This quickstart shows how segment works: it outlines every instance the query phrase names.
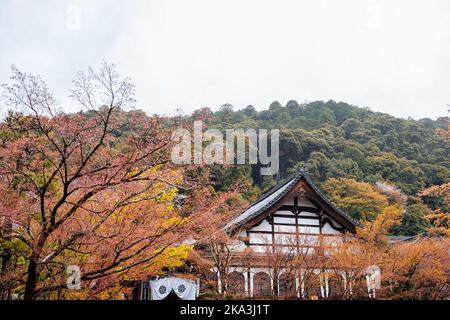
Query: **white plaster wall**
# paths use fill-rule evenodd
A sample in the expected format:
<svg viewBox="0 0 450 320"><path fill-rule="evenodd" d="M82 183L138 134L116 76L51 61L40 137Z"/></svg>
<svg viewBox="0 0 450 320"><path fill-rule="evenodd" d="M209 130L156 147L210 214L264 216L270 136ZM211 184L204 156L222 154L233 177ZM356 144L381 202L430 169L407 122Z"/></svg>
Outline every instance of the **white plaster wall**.
<svg viewBox="0 0 450 320"><path fill-rule="evenodd" d="M294 214L290 211L283 210L279 210L275 213L279 214L288 215L293 217L294 218L295 218L295 214Z"/></svg>
<svg viewBox="0 0 450 320"><path fill-rule="evenodd" d="M317 226L319 226L320 223L318 219L310 219L301 217L298 219L298 223L301 224Z"/></svg>
<svg viewBox="0 0 450 320"><path fill-rule="evenodd" d="M267 234L256 234L252 233L249 235L249 239L250 243L263 244L272 244L272 236Z"/></svg>
<svg viewBox="0 0 450 320"><path fill-rule="evenodd" d="M293 214L291 219L291 217L287 218L288 217L274 217L274 222L277 223L286 224L290 224L295 225L296 222L295 217Z"/></svg>
<svg viewBox="0 0 450 320"><path fill-rule="evenodd" d="M296 231L296 226L294 225L287 226L283 225L275 225L274 227L274 231L277 232L288 232L295 233Z"/></svg>
<svg viewBox="0 0 450 320"><path fill-rule="evenodd" d="M325 234L341 234L340 232L334 229L327 223L323 226L322 231L322 233ZM337 226L335 225L339 226L340 225L336 223L333 225Z"/></svg>
<svg viewBox="0 0 450 320"><path fill-rule="evenodd" d="M272 229L270 224L267 220L263 220L260 224L249 229L249 230L254 231L271 231Z"/></svg>
<svg viewBox="0 0 450 320"><path fill-rule="evenodd" d="M320 233L320 229L316 227L311 227L299 226L299 232L301 233L314 234L318 234Z"/></svg>

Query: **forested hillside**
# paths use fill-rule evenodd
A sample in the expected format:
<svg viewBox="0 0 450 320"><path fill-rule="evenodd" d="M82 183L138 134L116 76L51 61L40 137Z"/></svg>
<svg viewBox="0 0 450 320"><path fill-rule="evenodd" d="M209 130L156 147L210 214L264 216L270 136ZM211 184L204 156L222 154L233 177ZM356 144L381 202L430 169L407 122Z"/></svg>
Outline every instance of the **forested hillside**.
<svg viewBox="0 0 450 320"><path fill-rule="evenodd" d="M437 130L446 130L450 119L444 116L436 121L429 119L417 120L396 118L390 115L371 111L366 108L359 108L345 103L315 101L310 103L300 104L295 101L289 101L285 107L274 101L268 109L258 112L252 105L240 110L233 110L232 105L225 105L212 115L211 127L224 128L280 128L280 176L269 179L259 176L255 166L243 168L241 166L228 168L216 167L215 172L216 185L219 190L225 190L235 178L244 175L249 183L256 187L249 195L263 191L275 183L274 179L282 179L298 167L305 167L317 183L322 184L332 178L344 178L367 183L371 185L386 183L406 196L411 207L409 221L403 222L413 225L404 227L399 233L413 234L425 229L426 222L424 218L427 209L418 204L417 193L426 188L436 185L441 185L450 181L450 163L448 138L438 135ZM425 199L431 210L438 208L449 210L446 205L435 200Z"/></svg>

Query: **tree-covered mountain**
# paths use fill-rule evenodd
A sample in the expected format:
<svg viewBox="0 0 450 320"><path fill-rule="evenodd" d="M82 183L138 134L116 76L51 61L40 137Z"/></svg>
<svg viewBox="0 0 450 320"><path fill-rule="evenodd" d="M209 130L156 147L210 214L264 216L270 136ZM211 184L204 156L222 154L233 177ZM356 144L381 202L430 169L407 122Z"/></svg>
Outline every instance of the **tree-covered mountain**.
<svg viewBox="0 0 450 320"><path fill-rule="evenodd" d="M222 128L280 128L280 174L282 179L298 166L304 166L319 183L331 178L351 176L359 180L374 183L381 180L389 180L408 195L413 195L425 187L444 183L450 179L450 161L448 140L435 134L436 128L446 128L449 118L441 118L436 121L429 119L417 120L396 118L387 114L376 112L342 103L319 101L303 104L291 100L284 108L279 102L273 102L267 110L258 112L252 106L236 111L229 105L224 105L214 114L211 126Z"/></svg>
<svg viewBox="0 0 450 320"><path fill-rule="evenodd" d="M426 209L418 213L423 207L417 205L416 198L417 193L428 187L445 183L450 181L450 149L449 140L435 133L439 129L447 129L449 118L444 116L435 121L430 119L403 119L340 102L330 101L326 102L320 101L300 104L295 101L289 101L284 107L278 102L273 102L266 111L257 111L252 105L238 111L228 104L221 107L219 111L210 114L211 120L209 126L222 129L231 128L280 129L280 172L278 177L261 177L255 168L238 166L225 168L219 166L215 168L216 187L222 190L226 189L236 177L244 177L257 189L263 191L275 183L277 179L283 179L298 167L305 167L320 185L333 178L345 178L374 185L378 182L386 182L396 187L408 197L408 205L415 206L406 214L405 223L411 224L410 228L406 226L398 229L400 233L407 234L416 233L425 228L424 218ZM249 194L254 194L254 190L249 189ZM203 109L203 113L211 111Z"/></svg>

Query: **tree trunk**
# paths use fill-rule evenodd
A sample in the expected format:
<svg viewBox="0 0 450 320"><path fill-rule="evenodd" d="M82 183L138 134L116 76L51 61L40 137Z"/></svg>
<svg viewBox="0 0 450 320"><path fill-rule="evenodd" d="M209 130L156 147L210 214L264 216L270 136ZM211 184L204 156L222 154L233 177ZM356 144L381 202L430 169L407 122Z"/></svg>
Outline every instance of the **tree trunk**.
<svg viewBox="0 0 450 320"><path fill-rule="evenodd" d="M36 295L37 275L38 263L46 241L48 233L42 233L38 240L35 248L32 253L28 267L27 274L26 284L25 285L24 300L32 300L36 298L35 293Z"/></svg>
<svg viewBox="0 0 450 320"><path fill-rule="evenodd" d="M4 253L0 256L2 260L2 265L0 265L0 275L6 275L11 268L11 263L12 255L10 250L6 249ZM6 281L8 282L0 283L0 300L9 300L10 298L10 289L11 285L10 281Z"/></svg>
<svg viewBox="0 0 450 320"><path fill-rule="evenodd" d="M37 279L37 265L36 261L32 258L30 260L27 272L27 276L26 283L25 287L24 300L32 300L34 299Z"/></svg>

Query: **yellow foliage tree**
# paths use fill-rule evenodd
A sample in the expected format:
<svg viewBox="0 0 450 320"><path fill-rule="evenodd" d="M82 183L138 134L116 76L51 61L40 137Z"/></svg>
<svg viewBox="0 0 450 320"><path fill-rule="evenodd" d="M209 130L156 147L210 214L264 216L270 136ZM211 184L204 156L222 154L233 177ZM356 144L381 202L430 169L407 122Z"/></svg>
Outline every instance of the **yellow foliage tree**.
<svg viewBox="0 0 450 320"><path fill-rule="evenodd" d="M382 194L373 186L364 182L359 182L353 179L343 178L331 178L322 187L336 205L357 220L366 221L373 221L382 211L386 207L389 205L388 197Z"/></svg>

